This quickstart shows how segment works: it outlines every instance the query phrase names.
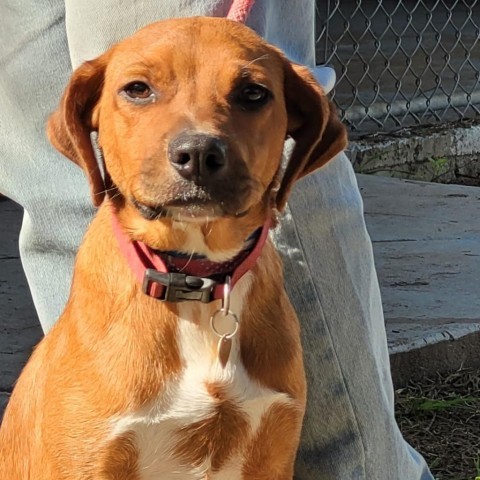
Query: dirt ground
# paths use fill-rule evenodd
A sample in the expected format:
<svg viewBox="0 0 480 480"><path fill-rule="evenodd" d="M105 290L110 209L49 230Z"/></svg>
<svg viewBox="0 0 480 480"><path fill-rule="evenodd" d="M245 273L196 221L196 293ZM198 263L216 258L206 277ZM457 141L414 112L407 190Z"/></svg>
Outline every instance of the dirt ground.
<svg viewBox="0 0 480 480"><path fill-rule="evenodd" d="M396 390L396 402L397 420L405 438L424 456L437 480L471 480L480 479L480 370L465 369L453 373L426 379L419 383L413 383L402 389Z"/></svg>

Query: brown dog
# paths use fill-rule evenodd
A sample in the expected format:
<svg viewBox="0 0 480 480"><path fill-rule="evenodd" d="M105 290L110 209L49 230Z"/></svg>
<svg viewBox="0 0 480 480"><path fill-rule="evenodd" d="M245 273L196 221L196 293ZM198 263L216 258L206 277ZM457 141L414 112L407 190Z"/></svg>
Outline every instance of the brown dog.
<svg viewBox="0 0 480 480"><path fill-rule="evenodd" d="M223 19L196 18L160 22L145 28L74 72L59 109L49 120L49 137L59 150L84 169L91 184L94 202L100 206L78 253L70 298L58 323L38 346L16 385L0 431L0 478L9 480L126 479L291 480L305 404L305 385L298 322L284 291L280 261L266 235L277 210L283 209L293 182L327 162L345 147L346 135L329 102L306 68L293 64L245 26ZM97 130L106 170L101 175L89 139L91 130ZM284 142L289 135L297 142L284 173L280 167ZM177 275L161 273L163 264Z"/></svg>

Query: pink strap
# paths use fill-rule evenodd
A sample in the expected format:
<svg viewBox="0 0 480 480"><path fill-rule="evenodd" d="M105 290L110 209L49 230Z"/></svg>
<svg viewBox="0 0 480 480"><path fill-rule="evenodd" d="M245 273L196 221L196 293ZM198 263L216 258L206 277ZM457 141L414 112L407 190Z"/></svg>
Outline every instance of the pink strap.
<svg viewBox="0 0 480 480"><path fill-rule="evenodd" d="M245 23L248 16L256 0L233 0L232 4L227 15L228 19L240 22Z"/></svg>

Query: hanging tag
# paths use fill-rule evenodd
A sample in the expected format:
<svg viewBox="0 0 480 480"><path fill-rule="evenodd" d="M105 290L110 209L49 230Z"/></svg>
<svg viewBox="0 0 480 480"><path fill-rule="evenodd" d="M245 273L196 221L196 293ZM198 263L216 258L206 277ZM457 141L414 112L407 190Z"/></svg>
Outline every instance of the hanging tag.
<svg viewBox="0 0 480 480"><path fill-rule="evenodd" d="M222 368L225 368L230 356L232 345L232 338L228 335L224 335L218 340L217 351L217 356L219 361Z"/></svg>
<svg viewBox="0 0 480 480"><path fill-rule="evenodd" d="M229 360L232 347L232 340L238 331L239 321L237 315L230 310L230 292L231 278L227 275L224 287L224 297L222 303L222 308L213 313L210 319L210 326L212 330L219 338L217 346L217 358L222 368L225 368ZM218 323L223 324L220 329ZM224 325L228 320L230 324ZM227 329L229 325L232 329Z"/></svg>
<svg viewBox="0 0 480 480"><path fill-rule="evenodd" d="M230 311L227 314L223 309L219 309L211 316L210 321L211 329L219 338L217 345L217 357L220 364L224 369L228 361L231 353L233 338L237 333L239 324L238 318L234 313ZM230 323L230 329L226 332L219 329L219 325L216 323L222 323L228 320Z"/></svg>

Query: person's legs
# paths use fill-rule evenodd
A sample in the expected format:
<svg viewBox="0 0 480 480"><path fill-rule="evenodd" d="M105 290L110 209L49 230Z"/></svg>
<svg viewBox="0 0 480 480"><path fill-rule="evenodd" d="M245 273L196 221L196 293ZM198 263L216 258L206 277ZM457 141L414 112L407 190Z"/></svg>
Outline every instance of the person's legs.
<svg viewBox="0 0 480 480"><path fill-rule="evenodd" d="M315 175L303 180L294 191L283 226L274 235L285 256L287 287L301 322L309 386L308 408L296 472L297 480L379 479L426 480L431 478L421 458L404 443L394 422L392 392L382 314L370 245L363 221L361 201L349 161L343 155ZM28 213L22 233L22 257L42 324L47 331L60 312L68 291L74 252L92 212L86 183L80 170L57 154L48 144L43 133L46 115L56 107L70 70L62 4L53 0L4 0L0 7L2 22L0 64L1 123L0 134L0 189L23 205ZM68 41L73 64L94 57L111 44L151 21L172 16L199 14L226 15L230 2L226 0L209 0L106 2L68 0L66 4ZM286 49L292 59L313 65L313 0L292 3L287 0L257 0L248 22L269 40Z"/></svg>
<svg viewBox="0 0 480 480"><path fill-rule="evenodd" d="M428 480L433 479L422 457L403 440L394 418L393 388L391 380L383 314L371 245L364 223L362 202L350 162L343 153L316 173L305 178L295 188L279 230L275 231L275 240L283 255L287 290L301 321L308 389L307 410L296 471L299 479Z"/></svg>
<svg viewBox="0 0 480 480"><path fill-rule="evenodd" d="M57 106L63 90L71 73L71 68L65 31L63 1L47 0L2 0L0 9L0 191L21 204L25 210L20 242L20 253L37 311L43 327L46 332L58 317L64 307L70 287L72 269L75 252L93 211L89 198L88 187L81 170L53 149L46 138L45 123L48 116Z"/></svg>

